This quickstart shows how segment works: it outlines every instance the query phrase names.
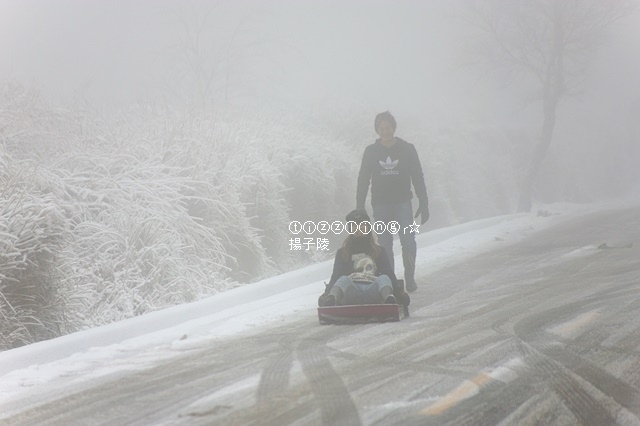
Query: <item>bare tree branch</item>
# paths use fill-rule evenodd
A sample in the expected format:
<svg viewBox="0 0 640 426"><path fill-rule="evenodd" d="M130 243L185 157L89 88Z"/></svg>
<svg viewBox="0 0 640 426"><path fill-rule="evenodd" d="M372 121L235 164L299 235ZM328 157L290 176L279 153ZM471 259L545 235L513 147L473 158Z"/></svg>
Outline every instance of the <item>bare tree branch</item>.
<svg viewBox="0 0 640 426"><path fill-rule="evenodd" d="M483 62L512 75L528 75L535 80L542 98L543 122L539 139L522 185L522 194L519 210L529 210L531 206L532 187L540 165L552 140L556 119L557 106L563 97L573 95L579 91L582 78L586 75L591 57L612 24L630 13L634 6L631 0L468 0L465 17L471 28L478 30L476 42L468 44L476 51L469 53L482 58L478 62Z"/></svg>

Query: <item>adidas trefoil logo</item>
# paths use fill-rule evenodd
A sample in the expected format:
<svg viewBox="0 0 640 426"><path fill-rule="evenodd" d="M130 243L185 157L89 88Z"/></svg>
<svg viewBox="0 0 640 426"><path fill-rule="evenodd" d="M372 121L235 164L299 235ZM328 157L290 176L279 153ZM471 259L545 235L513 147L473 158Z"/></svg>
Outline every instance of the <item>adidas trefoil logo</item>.
<svg viewBox="0 0 640 426"><path fill-rule="evenodd" d="M386 160L387 161L379 161L379 163L384 169L388 170L393 169L397 166L398 162L398 160L396 160L392 161L389 155Z"/></svg>
<svg viewBox="0 0 640 426"><path fill-rule="evenodd" d="M387 161L379 161L379 163L384 170L382 172L381 170L381 175L398 175L400 171L394 170L398 163L397 159L392 161L389 155L386 160Z"/></svg>

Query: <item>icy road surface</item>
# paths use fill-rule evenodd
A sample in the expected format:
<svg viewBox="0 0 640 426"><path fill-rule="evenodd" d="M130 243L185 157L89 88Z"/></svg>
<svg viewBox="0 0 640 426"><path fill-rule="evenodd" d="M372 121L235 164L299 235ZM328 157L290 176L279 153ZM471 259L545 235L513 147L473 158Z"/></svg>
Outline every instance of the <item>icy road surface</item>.
<svg viewBox="0 0 640 426"><path fill-rule="evenodd" d="M94 365L89 373L80 367L49 381L43 380L26 391L0 397L0 424L21 425L53 424L267 425L495 425L545 424L640 425L640 208L626 208L578 217L540 231L512 244L501 244L498 238L494 249L430 272L429 265L420 265L419 290L413 294L412 317L397 323L344 326L319 326L313 309L260 328L260 333L239 333L218 339L193 339L186 335L173 343L176 350L169 355L139 354L116 368L112 365L102 370ZM154 359L152 364L143 362L145 357ZM12 375L3 376L7 384Z"/></svg>

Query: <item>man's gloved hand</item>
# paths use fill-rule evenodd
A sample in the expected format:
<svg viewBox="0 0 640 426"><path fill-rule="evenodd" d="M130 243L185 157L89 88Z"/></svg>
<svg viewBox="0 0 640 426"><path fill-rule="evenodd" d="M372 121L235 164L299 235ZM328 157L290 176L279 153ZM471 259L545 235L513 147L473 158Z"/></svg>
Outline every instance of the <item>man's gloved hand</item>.
<svg viewBox="0 0 640 426"><path fill-rule="evenodd" d="M427 222L429 218L430 214L429 212L428 203L425 203L421 202L415 215L414 218L416 218L421 215L421 225Z"/></svg>

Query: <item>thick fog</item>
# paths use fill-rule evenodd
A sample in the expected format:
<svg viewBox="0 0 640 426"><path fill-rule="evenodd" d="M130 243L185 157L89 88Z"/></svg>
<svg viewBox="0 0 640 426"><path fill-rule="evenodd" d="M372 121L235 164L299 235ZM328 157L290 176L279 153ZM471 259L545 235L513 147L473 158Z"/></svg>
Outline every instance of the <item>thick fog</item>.
<svg viewBox="0 0 640 426"><path fill-rule="evenodd" d="M28 1L2 1L1 74L38 86L55 99L81 99L96 104L165 99L176 90L187 90L187 80L194 79L199 65L208 72L215 69L216 84L230 86L228 96L254 100L290 102L300 109L325 101L368 105L372 110L391 109L404 114L426 108L437 112L462 92L451 72L455 59L452 44L453 33L444 2L398 4L389 2L303 2L291 1L251 2L137 1L126 4L108 1L63 1L52 2ZM186 86L176 87L182 78Z"/></svg>
<svg viewBox="0 0 640 426"><path fill-rule="evenodd" d="M500 46L485 43L486 50L472 50L483 38L469 5L491 3L471 0L389 1L320 1L0 0L0 230L16 238L4 242L14 262L0 264L0 277L26 276L33 282L48 284L23 290L17 277L3 294L14 308L0 310L16 330L14 341L0 341L2 348L136 315L164 306L183 302L323 259L333 252L290 251L289 221L342 219L355 205L355 183L363 149L377 138L373 128L375 114L389 109L399 122L396 135L415 145L424 170L432 216L423 230L524 210L541 210L555 202L591 203L640 196L640 2L586 44L589 60L572 93L564 93L557 106L552 138L533 179L529 208L522 208L522 195L543 129L543 91L530 75L500 70L485 54ZM26 246L18 245L26 222L38 236ZM56 306L21 306L21 300L61 300ZM47 325L42 329L28 330L34 316Z"/></svg>
<svg viewBox="0 0 640 426"><path fill-rule="evenodd" d="M130 2L63 0L47 2L33 0L19 1L1 0L0 5L0 74L40 88L53 99L89 101L92 105L121 104L142 101L165 101L178 91L185 91L198 72L214 75L215 85L226 87L226 101L285 101L302 110L323 103L353 103L373 111L390 109L402 117L410 114L430 124L453 117L458 121L469 115L489 120L537 119L513 112L523 110L519 87L504 88L481 71L463 65L467 54L460 46L473 34L459 15L466 2L441 0L392 2L386 1L201 1L141 0ZM636 11L613 25L610 37L599 48L585 93L576 100L578 109L590 106L602 113L611 112L609 107L599 110L596 104L616 105L618 115L626 114L631 103L639 101L637 77L640 73L640 14Z"/></svg>

